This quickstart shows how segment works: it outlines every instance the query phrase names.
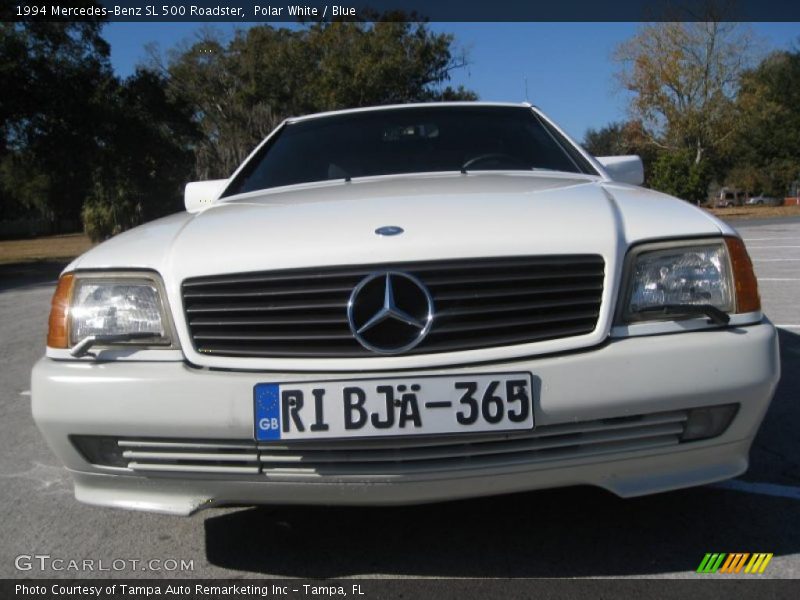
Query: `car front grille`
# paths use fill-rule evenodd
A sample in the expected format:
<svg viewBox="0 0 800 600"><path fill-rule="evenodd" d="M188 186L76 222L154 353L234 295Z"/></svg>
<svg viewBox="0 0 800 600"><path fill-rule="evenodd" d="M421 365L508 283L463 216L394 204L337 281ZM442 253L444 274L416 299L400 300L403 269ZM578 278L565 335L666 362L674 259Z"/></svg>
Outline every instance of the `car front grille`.
<svg viewBox="0 0 800 600"><path fill-rule="evenodd" d="M427 287L432 297L436 316L428 336L407 354L439 353L528 343L590 333L595 329L600 310L605 265L601 255L568 255L457 260L285 270L192 278L183 281L182 292L185 315L194 347L199 353L221 356L261 357L359 357L380 356L360 346L348 326L347 304L354 287L365 277L377 271L394 270L412 274Z"/></svg>
<svg viewBox="0 0 800 600"><path fill-rule="evenodd" d="M104 461L145 474L194 474L228 476L257 475L272 479L333 477L364 479L475 469L509 467L562 460L587 459L613 453L641 451L677 445L685 428L688 413L684 410L536 427L535 431L444 436L410 436L402 438L338 440L264 443L214 440L109 438L90 440L90 436L75 436L74 441L79 448L106 447L100 458L89 462Z"/></svg>

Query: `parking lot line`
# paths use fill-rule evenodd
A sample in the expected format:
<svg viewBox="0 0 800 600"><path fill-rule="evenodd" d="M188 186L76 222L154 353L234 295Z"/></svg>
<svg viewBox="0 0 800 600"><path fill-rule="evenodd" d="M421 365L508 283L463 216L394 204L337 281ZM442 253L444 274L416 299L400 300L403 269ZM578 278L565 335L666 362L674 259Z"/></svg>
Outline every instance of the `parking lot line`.
<svg viewBox="0 0 800 600"><path fill-rule="evenodd" d="M755 262L790 262L794 261L795 262L800 261L800 258L776 258L774 259L752 259L754 263Z"/></svg>
<svg viewBox="0 0 800 600"><path fill-rule="evenodd" d="M797 241L797 237L777 238L766 237L764 238L743 238L743 241L747 242L756 241L781 241L786 240Z"/></svg>
<svg viewBox="0 0 800 600"><path fill-rule="evenodd" d="M800 245L783 245L781 246L749 246L747 250L770 249L793 249L800 248Z"/></svg>
<svg viewBox="0 0 800 600"><path fill-rule="evenodd" d="M788 498L796 500L800 500L800 487L781 485L777 484L753 482L735 479L717 483L710 486L719 488L748 493Z"/></svg>
<svg viewBox="0 0 800 600"><path fill-rule="evenodd" d="M800 324L795 325L793 324L775 324L777 325L773 325L778 328L789 329L800 329Z"/></svg>
<svg viewBox="0 0 800 600"><path fill-rule="evenodd" d="M800 278L765 278L759 277L758 280L759 282L766 281L774 281L785 282L800 281Z"/></svg>

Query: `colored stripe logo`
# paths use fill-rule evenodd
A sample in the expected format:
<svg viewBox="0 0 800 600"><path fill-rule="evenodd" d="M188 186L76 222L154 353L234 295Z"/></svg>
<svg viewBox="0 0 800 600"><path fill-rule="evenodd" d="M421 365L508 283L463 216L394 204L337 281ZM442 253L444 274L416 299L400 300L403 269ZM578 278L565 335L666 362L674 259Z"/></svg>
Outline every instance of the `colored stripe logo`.
<svg viewBox="0 0 800 600"><path fill-rule="evenodd" d="M728 574L762 574L766 569L773 556L773 553L706 553L696 572L703 574L719 573Z"/></svg>

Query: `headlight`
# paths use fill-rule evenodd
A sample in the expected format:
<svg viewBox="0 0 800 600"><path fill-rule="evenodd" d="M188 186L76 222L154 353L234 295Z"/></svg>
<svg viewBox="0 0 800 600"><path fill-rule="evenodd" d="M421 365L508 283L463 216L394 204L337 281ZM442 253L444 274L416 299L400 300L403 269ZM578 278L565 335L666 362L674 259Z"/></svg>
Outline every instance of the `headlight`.
<svg viewBox="0 0 800 600"><path fill-rule="evenodd" d="M678 247L637 253L636 260L634 264L627 313L632 316L652 308L674 305L711 305L726 312L732 311L731 280L729 262L724 243L710 245Z"/></svg>
<svg viewBox="0 0 800 600"><path fill-rule="evenodd" d="M751 264L741 241L734 237L710 241L664 243L645 245L634 249L629 258L626 292L623 297L621 321L630 322L663 318L696 317L704 313L715 314L761 310Z"/></svg>
<svg viewBox="0 0 800 600"><path fill-rule="evenodd" d="M90 335L119 335L131 333L149 333L155 338L163 338L164 334L159 293L154 283L146 280L116 281L88 280L78 280L74 289L70 311L70 340L73 345Z"/></svg>
<svg viewBox="0 0 800 600"><path fill-rule="evenodd" d="M65 275L60 281L52 302L48 346L56 348L72 347L90 338L95 338L98 343L134 343L140 346L169 346L172 342L171 329L163 306L160 280L153 275L140 273L114 274L77 273Z"/></svg>

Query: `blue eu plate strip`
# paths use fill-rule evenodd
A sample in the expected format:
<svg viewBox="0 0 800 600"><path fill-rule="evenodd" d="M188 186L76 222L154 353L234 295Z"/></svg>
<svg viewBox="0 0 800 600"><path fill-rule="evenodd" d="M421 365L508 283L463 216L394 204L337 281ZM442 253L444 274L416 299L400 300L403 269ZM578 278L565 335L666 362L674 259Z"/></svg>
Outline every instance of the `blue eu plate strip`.
<svg viewBox="0 0 800 600"><path fill-rule="evenodd" d="M279 394L279 384L257 384L254 389L255 407L255 439L258 441L266 441L281 440L281 435L280 424L281 420Z"/></svg>

